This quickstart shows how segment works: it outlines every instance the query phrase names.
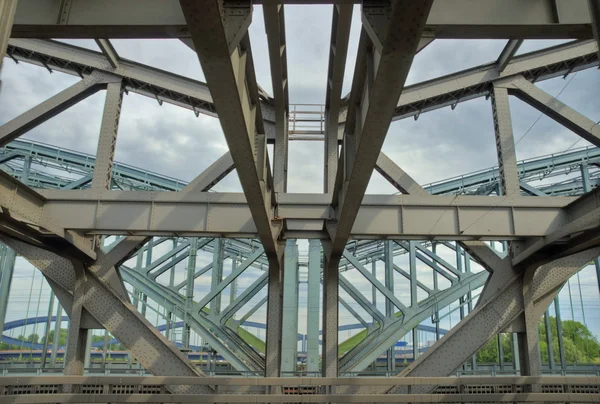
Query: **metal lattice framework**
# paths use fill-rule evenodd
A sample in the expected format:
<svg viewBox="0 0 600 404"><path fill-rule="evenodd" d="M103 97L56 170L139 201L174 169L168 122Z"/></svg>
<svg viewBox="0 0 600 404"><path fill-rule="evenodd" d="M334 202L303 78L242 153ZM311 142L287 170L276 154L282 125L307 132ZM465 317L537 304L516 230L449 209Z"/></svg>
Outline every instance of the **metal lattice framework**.
<svg viewBox="0 0 600 404"><path fill-rule="evenodd" d="M447 376L472 357L474 353L499 331L517 335L522 374L540 375L537 322L568 277L600 255L598 190L597 151L596 147L517 163L508 98L517 97L599 148L600 126L541 90L534 83L599 65L600 2L594 0L569 2L534 0L528 2L484 0L475 8L470 0L311 1L334 4L326 98L318 116L319 128L305 133L295 125L300 113L289 107L284 5L295 1L260 1L265 18L273 95L267 94L257 83L248 29L254 12L251 1L148 1L143 7L135 0L106 3L88 0L0 0L0 56L79 76L82 80L0 127L1 160L7 172L0 172L0 240L13 250L4 262L14 262L14 250L42 271L71 318L65 375L81 375L88 329L103 328L111 332L154 375L199 377L203 375L131 305L123 280L156 301L211 343L235 368L263 372L266 377L278 377L297 356L297 317L298 239L309 239L308 275L309 295L308 348L313 368L333 378L341 371L362 370L387 349L390 369L394 370L389 347L439 309L458 299L470 313L441 340L402 372L401 376ZM479 97L491 99L498 160L498 167L423 187L380 151L391 122ZM188 184L113 162L122 101L129 91L219 118L229 151ZM404 85L415 54L437 38L509 38L497 61L411 86ZM96 157L44 145L15 139L97 91L107 91ZM178 38L197 53L207 84L120 58L109 38L166 38ZM320 194L287 193L287 143L296 137L324 142L324 191ZM237 309L266 286L267 328L264 356L251 346L230 320ZM341 357L338 340L339 304L352 311L339 290L358 302L370 318L353 313L367 330L362 339ZM362 25L350 94L341 96L354 3L360 3ZM197 250L204 248L214 253L211 291L199 301L193 297ZM223 308L217 298L250 265L266 270L251 287ZM386 300L385 314L357 290L342 274L349 267L361 273ZM188 259L187 283L166 286L155 280L179 260ZM448 289L418 285L416 259L426 263L433 272L451 282ZM568 43L515 57L524 39L574 39ZM398 189L398 195L364 195L374 169ZM235 168L244 193L210 193L211 188ZM95 38L101 53L56 42L49 38ZM394 271L410 280L410 304L402 303L394 291ZM172 393L212 394L209 384L167 386ZM171 252L153 261L149 250L167 238L176 239ZM318 367L319 287L323 284L322 367ZM451 265L434 252L437 243L453 249L457 265ZM379 259L386 264L383 283L365 267ZM75 175L62 177L44 172L41 167L73 167ZM398 251L410 257L408 271L393 264ZM223 279L223 256L234 256L231 275ZM581 178L559 179L575 166L581 167ZM499 253L484 240L508 243L508 250ZM110 249L101 244L105 235L121 236ZM542 175L550 182L536 187L529 183ZM137 264L134 269L122 264L137 254ZM269 160L266 144L274 144L273 165ZM380 392L404 392L406 383ZM474 308L473 289L484 286ZM430 388L413 386L412 393L428 393ZM417 288L427 291L428 299L417 299ZM487 271L470 272L472 261Z"/></svg>

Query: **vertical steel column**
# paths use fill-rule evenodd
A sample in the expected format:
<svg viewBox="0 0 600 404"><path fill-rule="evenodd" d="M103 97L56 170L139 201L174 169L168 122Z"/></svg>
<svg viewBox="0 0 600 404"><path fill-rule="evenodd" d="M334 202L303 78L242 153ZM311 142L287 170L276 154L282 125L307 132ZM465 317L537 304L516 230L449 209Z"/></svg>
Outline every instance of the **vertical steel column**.
<svg viewBox="0 0 600 404"><path fill-rule="evenodd" d="M394 293L394 282L393 277L394 273L393 254L393 241L389 240L385 240L384 254L385 258L385 287ZM391 348L387 350L387 371L392 373L395 369L395 344ZM386 298L386 318L393 318L395 315L394 311L394 306L390 300Z"/></svg>
<svg viewBox="0 0 600 404"><path fill-rule="evenodd" d="M117 79L115 82L107 84L106 96L97 149L97 154L94 167L91 187L95 190L109 190L111 187L112 169L114 160L120 116L123 97L123 89L121 80Z"/></svg>
<svg viewBox="0 0 600 404"><path fill-rule="evenodd" d="M237 292L237 278L231 282L230 287L230 300L229 304L233 304L236 298ZM232 264L231 273L235 273L236 269L237 271L238 258L239 257L235 256L233 257L232 258Z"/></svg>
<svg viewBox="0 0 600 404"><path fill-rule="evenodd" d="M296 241L291 239L286 242L284 257L283 306L282 329L282 346L281 351L282 355L281 372L293 372L297 371L298 319L298 247Z"/></svg>
<svg viewBox="0 0 600 404"><path fill-rule="evenodd" d="M339 260L325 260L323 279L323 324L322 328L323 332L323 377L338 377L338 336L339 314Z"/></svg>
<svg viewBox="0 0 600 404"><path fill-rule="evenodd" d="M587 164L581 164L580 168L581 172L582 180L583 191L586 193L590 191L591 187L589 173ZM600 294L600 259L596 257L593 261L596 269L596 274L599 292ZM590 0L590 6L592 9L592 3L597 3L599 1ZM570 285L569 287L569 294L570 292ZM600 7L596 4L596 7ZM595 24L598 24L597 20ZM572 308L572 302L571 305Z"/></svg>
<svg viewBox="0 0 600 404"><path fill-rule="evenodd" d="M223 272L223 260L224 256L223 251L223 245L224 241L221 237L214 240L213 248L213 263L211 281L211 291L217 289L218 285L222 282ZM210 313L211 317L217 317L221 310L221 295L219 292L210 303Z"/></svg>
<svg viewBox="0 0 600 404"><path fill-rule="evenodd" d="M172 329L173 315L171 311L168 311L167 314L165 335L167 339L171 340ZM172 262L172 266L170 270L169 287L172 288L174 287L176 264L177 257L173 255ZM178 243L176 237L172 241L172 246L173 250L176 249Z"/></svg>
<svg viewBox="0 0 600 404"><path fill-rule="evenodd" d="M434 315L433 313L433 317L435 320L435 326L436 340L437 342L440 338L440 332L439 315L439 311L437 306L436 304ZM439 288L438 281L438 275L437 271L433 271L433 290L437 292ZM432 251L435 255L436 254L436 250L437 244L434 242L432 242Z"/></svg>
<svg viewBox="0 0 600 404"><path fill-rule="evenodd" d="M0 0L0 72L2 67L2 62L4 58L8 44L8 41L10 37L15 13L17 6L17 0Z"/></svg>
<svg viewBox="0 0 600 404"><path fill-rule="evenodd" d="M308 282L307 299L307 370L309 372L318 372L320 368L319 341L320 337L319 333L320 301L321 273L321 248L320 241L312 238L309 242Z"/></svg>
<svg viewBox="0 0 600 404"><path fill-rule="evenodd" d="M416 256L416 241L409 241L409 259L410 279L411 301L411 307L416 308L418 304L417 291L417 279ZM419 355L419 344L418 325L413 330L412 334L413 340L413 360L417 359Z"/></svg>
<svg viewBox="0 0 600 404"><path fill-rule="evenodd" d="M16 256L15 251L7 247L6 247L2 263L2 276L0 280L0 336L3 334L5 321L12 281Z"/></svg>
<svg viewBox="0 0 600 404"><path fill-rule="evenodd" d="M282 315L283 295L282 291L283 275L282 266L279 262L274 267L270 258L269 263L268 279L267 316L266 346L265 377L280 377L281 373L281 347L282 325ZM275 388L271 392L279 392L279 388Z"/></svg>
<svg viewBox="0 0 600 404"><path fill-rule="evenodd" d="M594 36L598 44L599 50L598 57L600 60L600 0L588 0L591 18L592 20L592 25Z"/></svg>
<svg viewBox="0 0 600 404"><path fill-rule="evenodd" d="M512 333L511 336L511 346L513 358L513 366L515 371L520 371L519 349L518 342L518 337L517 333Z"/></svg>
<svg viewBox="0 0 600 404"><path fill-rule="evenodd" d="M154 244L154 239L152 238L148 241L146 249L146 257L145 266L148 267L151 265L152 261L153 248ZM147 297L144 293L140 293L141 299L142 300L141 307L141 314L145 317L147 309Z"/></svg>
<svg viewBox="0 0 600 404"><path fill-rule="evenodd" d="M562 372L566 372L566 359L564 345L562 326L559 297L557 294L554 300L555 310L555 314L557 330L557 337L559 350L559 354Z"/></svg>
<svg viewBox="0 0 600 404"><path fill-rule="evenodd" d="M196 261L198 242L197 238L194 237L189 239L190 244L186 277L186 305L184 315L184 321L182 335L182 343L184 348L188 348L190 341L190 330L189 321L191 309L193 304L194 288L194 277L196 265ZM214 239L215 245L218 239Z"/></svg>
<svg viewBox="0 0 600 404"><path fill-rule="evenodd" d="M500 370L504 370L504 353L502 343L502 333L498 333L497 338L498 350L499 362L499 366Z"/></svg>
<svg viewBox="0 0 600 404"><path fill-rule="evenodd" d="M108 356L109 346L109 335L107 330L106 329L104 334L103 353L102 357L103 361L103 367L106 367L107 365Z"/></svg>
<svg viewBox="0 0 600 404"><path fill-rule="evenodd" d="M287 192L288 156L289 141L288 136L288 112L284 111L283 116L278 113L275 125L276 129L273 162L273 182L275 193L283 193Z"/></svg>
<svg viewBox="0 0 600 404"><path fill-rule="evenodd" d="M552 333L550 319L550 313L549 308L545 311L544 319L544 323L546 332L547 352L548 350L549 368L554 370L555 366L554 355L552 343Z"/></svg>
<svg viewBox="0 0 600 404"><path fill-rule="evenodd" d="M372 303L376 308L376 300L377 302L376 296L377 290L375 286L373 284L372 287ZM377 260L373 259L372 264L372 271L371 271L374 278L377 278L377 274L376 261Z"/></svg>
<svg viewBox="0 0 600 404"><path fill-rule="evenodd" d="M525 327L525 332L518 333L519 339L519 355L521 363L520 369L523 376L541 376L541 358L539 346L539 336L537 323L539 319L535 313L535 306L533 298L533 275L534 269L528 270L525 274L523 281L523 292ZM533 385L531 391L538 391L539 385Z"/></svg>
<svg viewBox="0 0 600 404"><path fill-rule="evenodd" d="M504 195L511 195L520 191L520 187L518 177L518 170L516 160L516 155L507 89L494 85L491 94L491 99L495 133L499 167L501 182L500 180L501 189Z"/></svg>
<svg viewBox="0 0 600 404"><path fill-rule="evenodd" d="M81 322L83 311L83 303L86 291L85 288L86 279L83 267L75 268L76 274L71 311L69 318L69 332L67 344L67 351L65 355L65 366L63 372L65 376L74 376L83 374L84 360L86 349L88 330L81 327Z"/></svg>
<svg viewBox="0 0 600 404"><path fill-rule="evenodd" d="M463 251L464 255L464 264L465 272L467 273L471 273L471 262L469 254L465 251ZM471 313L473 309L473 304L472 293L470 290L467 294L468 304L468 309L469 313ZM476 354L471 357L471 369L474 370L477 368L476 358Z"/></svg>
<svg viewBox="0 0 600 404"><path fill-rule="evenodd" d="M86 346L84 358L84 370L90 368L91 366L91 354L92 338L93 334L92 330L88 330L87 335L86 342ZM104 361L103 366L105 366L106 365Z"/></svg>
<svg viewBox="0 0 600 404"><path fill-rule="evenodd" d="M59 301L57 303L57 309L53 341L51 356L51 368L56 368L57 353L59 344L60 337L60 333L62 321L62 308Z"/></svg>
<svg viewBox="0 0 600 404"><path fill-rule="evenodd" d="M49 303L46 326L45 329L44 341L40 367L44 369L47 359L47 355L49 342L50 332L52 320L52 316L54 309L54 292L51 288Z"/></svg>

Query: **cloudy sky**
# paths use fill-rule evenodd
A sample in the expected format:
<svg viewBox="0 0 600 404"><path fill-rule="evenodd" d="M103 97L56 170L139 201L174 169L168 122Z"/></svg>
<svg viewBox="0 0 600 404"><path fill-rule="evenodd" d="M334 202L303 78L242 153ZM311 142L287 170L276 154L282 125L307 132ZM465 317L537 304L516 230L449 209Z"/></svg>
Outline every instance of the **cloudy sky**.
<svg viewBox="0 0 600 404"><path fill-rule="evenodd" d="M455 110L447 108L421 115L418 121L407 119L392 123L383 150L422 185L439 180L496 165L496 153L490 102L483 98L459 104ZM218 119L203 115L197 117L190 111L166 104L159 106L156 100L131 94L125 97L121 119L116 155L118 161L184 180L191 180L228 150ZM286 6L286 28L288 56L290 103L324 104L331 16L331 6ZM3 87L0 96L0 125L77 82L79 78L57 73L50 74L45 69L23 63L17 65L7 58L1 71ZM495 60L506 43L502 40L436 40L415 57L407 82L411 84ZM95 154L102 113L104 93L97 93L22 137L82 152ZM517 158L522 159L562 152L589 144L519 100L510 98ZM113 40L113 44L121 57L205 81L196 54L178 40ZM600 72L596 69L589 69L569 76L538 83L539 87L566 103L596 122L600 121L600 99L596 96L600 83ZM321 192L323 177L323 146L321 142L290 142L288 192ZM250 33L258 83L272 94L265 32L261 7L256 5ZM24 304L31 285L33 295L40 290L31 281L34 271L20 259L8 319L21 318L26 314ZM600 306L594 273L591 268L581 272L582 296L590 309L586 316L587 324L596 324L596 333L600 334ZM350 90L360 26L359 11L355 9L343 94ZM369 186L368 193L394 193L394 189L375 173ZM214 188L218 191L241 191L235 172ZM526 41L518 53L523 53L556 44L562 41ZM366 296L370 296L370 287L361 276L349 274ZM79 40L66 42L98 50L93 41ZM240 281L240 289L250 284L257 274L248 273ZM200 296L206 292L206 281L199 278L195 287ZM341 310L342 323L353 322L348 313ZM302 306L306 301L306 291L301 288L300 297ZM573 315L582 321L583 312L575 310ZM301 255L306 254L306 243L300 243ZM198 267L209 258L199 257ZM576 286L571 293L578 297L579 290ZM177 277L183 277L183 271L179 269ZM42 282L38 272L36 282ZM306 316L303 308L301 320Z"/></svg>

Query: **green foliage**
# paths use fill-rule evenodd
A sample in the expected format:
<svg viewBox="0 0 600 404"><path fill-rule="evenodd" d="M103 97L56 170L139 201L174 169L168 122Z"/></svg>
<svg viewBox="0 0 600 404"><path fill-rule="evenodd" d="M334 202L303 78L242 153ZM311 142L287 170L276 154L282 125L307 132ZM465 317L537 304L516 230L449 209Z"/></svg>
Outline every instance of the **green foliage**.
<svg viewBox="0 0 600 404"><path fill-rule="evenodd" d="M570 320L560 322L562 326L563 342L566 362L569 364L585 364L598 363L600 360L600 344L597 339L585 325L579 322ZM477 354L477 363L499 363L498 350L498 343L496 338L492 338ZM548 363L549 359L546 331L543 319L538 324L538 329L542 362ZM552 337L552 349L555 360L559 362L559 348L556 321L555 317L549 317ZM512 362L512 347L510 334L502 334L501 338L504 356L504 362Z"/></svg>
<svg viewBox="0 0 600 404"><path fill-rule="evenodd" d="M476 357L478 363L495 363L499 362L498 346L498 342L497 338L493 338L477 353ZM503 362L513 362L513 356L511 346L511 338L510 334L501 334L502 347L503 353Z"/></svg>
<svg viewBox="0 0 600 404"><path fill-rule="evenodd" d="M65 346L67 340L68 330L66 329L61 328L59 333L59 337L58 342L59 346ZM54 330L51 330L49 334L49 342L51 345L54 341L54 334L55 334Z"/></svg>

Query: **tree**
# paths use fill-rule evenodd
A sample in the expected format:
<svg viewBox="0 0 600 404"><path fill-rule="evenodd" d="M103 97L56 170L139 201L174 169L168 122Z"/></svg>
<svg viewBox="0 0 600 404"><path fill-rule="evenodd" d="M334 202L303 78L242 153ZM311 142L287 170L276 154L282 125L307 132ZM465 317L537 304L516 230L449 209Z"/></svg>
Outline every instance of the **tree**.
<svg viewBox="0 0 600 404"><path fill-rule="evenodd" d="M570 364L579 364L594 363L600 360L600 344L597 339L585 325L579 322L570 320L560 322L562 326L563 344L566 362ZM477 356L477 363L498 363L498 346L496 338L492 338L487 344L478 351ZM545 324L542 318L538 323L538 332L540 344L540 350L542 362L548 363L549 357ZM559 348L556 321L555 317L549 317L552 337L552 351L556 361L559 361ZM502 334L502 339L503 355L504 362L509 363L513 361L511 338L509 334Z"/></svg>
<svg viewBox="0 0 600 404"><path fill-rule="evenodd" d="M65 346L67 338L68 330L66 329L61 328L60 330L58 344L61 346ZM49 342L50 344L54 342L54 330L51 330L49 334Z"/></svg>

